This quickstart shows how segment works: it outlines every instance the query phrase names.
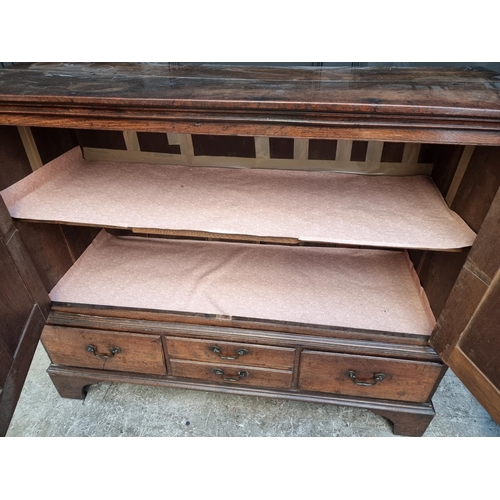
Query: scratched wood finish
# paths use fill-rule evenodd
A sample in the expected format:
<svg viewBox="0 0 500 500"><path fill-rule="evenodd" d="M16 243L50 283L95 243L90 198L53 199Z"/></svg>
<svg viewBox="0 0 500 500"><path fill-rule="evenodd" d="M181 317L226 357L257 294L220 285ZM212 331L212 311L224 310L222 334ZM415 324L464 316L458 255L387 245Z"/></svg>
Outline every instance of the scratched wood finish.
<svg viewBox="0 0 500 500"><path fill-rule="evenodd" d="M157 375L167 374L163 357L160 336L135 334L73 328L68 328L46 325L42 333L42 342L52 362L56 364L110 370L124 371ZM102 359L87 350L87 345L94 345L99 356L111 356L107 359ZM112 356L110 350L117 346L121 351Z"/></svg>
<svg viewBox="0 0 500 500"><path fill-rule="evenodd" d="M424 402L428 401L442 370L442 365L437 363L424 363L368 357L309 351L303 351L301 357L299 384L299 389L305 391L319 392L417 402ZM358 383L375 384L370 386L357 385L349 376L349 372L354 370ZM378 374L384 374L384 379L378 382L373 378Z"/></svg>
<svg viewBox="0 0 500 500"><path fill-rule="evenodd" d="M213 363L217 363L221 362L230 365L239 364L243 363L248 366L264 367L282 369L293 369L295 349L291 348L285 348L219 341L220 340L209 340L187 339L171 337L166 340L168 353L171 359L188 360ZM220 349L220 353L214 352L213 347ZM233 356L234 360L226 359ZM237 354L239 350L241 354Z"/></svg>
<svg viewBox="0 0 500 500"><path fill-rule="evenodd" d="M315 335L330 338L346 338L360 340L370 340L391 343L397 343L412 346L428 346L428 335L412 335L400 333L337 327L333 326L257 319L232 316L231 317L199 313L138 309L108 306L100 306L85 304L78 304L54 302L52 306L52 313L67 313L71 315L89 315L100 316L119 321L120 319L161 321L174 323L221 327L221 329L235 328L287 333L292 334Z"/></svg>
<svg viewBox="0 0 500 500"><path fill-rule="evenodd" d="M226 325L215 326L197 325L197 317L193 318L193 324L163 321L156 317L148 320L144 318L131 319L125 318L99 316L94 314L91 310L86 313L63 312L53 310L48 320L49 324L59 326L77 327L104 330L156 334L165 334L186 340L191 339L201 345L200 341L204 339L212 345L224 342L234 346L236 342L246 345L254 345L260 350L264 345L268 348L272 346L289 348L293 350L298 345L312 349L317 349L347 353L373 355L394 358L439 362L439 358L426 341L420 344L416 344L413 339L391 339L393 343L385 342L382 335L365 338L352 332L339 332L338 338L325 336L320 333L306 335L297 331L290 333L282 333L259 329L237 328ZM287 349L281 349L276 352L285 353Z"/></svg>
<svg viewBox="0 0 500 500"><path fill-rule="evenodd" d="M186 380L169 377L157 377L145 375L103 371L51 365L47 370L50 377L61 397L77 399L84 399L89 385L100 382L131 383L151 386L195 390L200 390L225 394L246 395L278 399L293 400L319 404L329 404L366 409L387 418L393 422L395 434L410 436L422 436L435 414L432 403L412 403L343 396L331 394L327 395L319 393L303 393L295 391L252 387L233 384L218 384L197 380Z"/></svg>
<svg viewBox="0 0 500 500"><path fill-rule="evenodd" d="M494 72L460 69L390 68L235 68L196 65L186 66L135 64L106 65L102 64L25 64L8 68L0 73L0 120L3 124L208 134L259 135L337 139L377 140L466 144L500 144L500 101L497 76Z"/></svg>
<svg viewBox="0 0 500 500"><path fill-rule="evenodd" d="M271 388L290 388L292 381L292 371L280 370L250 366L244 364L232 365L221 363L208 364L199 362L174 360L170 360L172 368L172 376L183 378L197 379L214 383L218 383L234 385L247 385ZM221 371L221 374L214 373L214 370Z"/></svg>

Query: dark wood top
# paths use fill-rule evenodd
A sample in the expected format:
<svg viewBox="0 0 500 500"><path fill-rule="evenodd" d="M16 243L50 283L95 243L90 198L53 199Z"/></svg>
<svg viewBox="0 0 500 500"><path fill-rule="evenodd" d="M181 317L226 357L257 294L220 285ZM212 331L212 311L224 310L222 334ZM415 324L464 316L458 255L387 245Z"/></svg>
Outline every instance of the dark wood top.
<svg viewBox="0 0 500 500"><path fill-rule="evenodd" d="M500 144L500 74L486 70L407 68L301 68L152 64L102 64L39 63L15 65L0 71L0 124L38 125L85 128L148 130L199 133L309 137L479 144Z"/></svg>

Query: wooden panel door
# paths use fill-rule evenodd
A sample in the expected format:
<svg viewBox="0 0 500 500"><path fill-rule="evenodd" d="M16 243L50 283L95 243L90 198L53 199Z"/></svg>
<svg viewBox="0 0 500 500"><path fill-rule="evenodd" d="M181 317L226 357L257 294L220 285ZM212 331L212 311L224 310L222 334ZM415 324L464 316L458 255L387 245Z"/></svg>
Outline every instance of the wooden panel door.
<svg viewBox="0 0 500 500"><path fill-rule="evenodd" d="M431 344L444 361L454 372L500 426L500 191L498 191L478 234L477 238L459 275L431 337Z"/></svg>
<svg viewBox="0 0 500 500"><path fill-rule="evenodd" d="M50 309L50 299L4 203L0 196L0 391L0 437L5 435L16 406L42 330ZM12 152L15 136L11 137L2 130L0 145L0 156L4 170L11 166L16 157ZM19 162L28 162L19 152ZM10 153L6 156L2 155L7 147ZM25 171L29 172L29 164ZM16 179L7 179L11 182Z"/></svg>

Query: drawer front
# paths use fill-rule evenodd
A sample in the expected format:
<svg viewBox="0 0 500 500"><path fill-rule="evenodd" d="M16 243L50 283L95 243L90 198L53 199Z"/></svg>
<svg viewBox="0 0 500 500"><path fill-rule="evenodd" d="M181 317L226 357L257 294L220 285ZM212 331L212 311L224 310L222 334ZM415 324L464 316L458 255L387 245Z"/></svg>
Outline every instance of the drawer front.
<svg viewBox="0 0 500 500"><path fill-rule="evenodd" d="M299 385L300 390L318 392L406 401L411 402L426 402L429 398L435 384L441 373L442 365L436 363L409 361L372 357L310 351L304 351L301 355Z"/></svg>
<svg viewBox="0 0 500 500"><path fill-rule="evenodd" d="M42 334L42 342L48 353L53 363L62 365L150 374L161 375L166 375L166 370L160 336L113 332L101 330L90 330L78 328L71 328L46 325Z"/></svg>
<svg viewBox="0 0 500 500"><path fill-rule="evenodd" d="M293 369L295 349L247 344L206 340L188 339L169 337L166 341L169 358L176 359L215 363L224 363L230 365L243 363L247 366L267 367L281 369Z"/></svg>
<svg viewBox="0 0 500 500"><path fill-rule="evenodd" d="M238 366L223 364L208 364L192 361L187 361L171 360L172 376L195 379L212 382L236 385L247 385L263 387L282 388L290 388L292 381L292 372L288 371L244 366L236 365Z"/></svg>

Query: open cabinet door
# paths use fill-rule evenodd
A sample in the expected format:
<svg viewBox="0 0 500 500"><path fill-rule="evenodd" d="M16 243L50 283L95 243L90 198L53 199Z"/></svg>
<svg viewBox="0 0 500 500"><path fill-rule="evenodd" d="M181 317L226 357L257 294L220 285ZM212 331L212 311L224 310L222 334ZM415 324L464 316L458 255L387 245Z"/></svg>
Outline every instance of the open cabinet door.
<svg viewBox="0 0 500 500"><path fill-rule="evenodd" d="M483 223L465 264L462 269L431 337L431 344L440 356L489 413L500 426L500 192L499 190Z"/></svg>
<svg viewBox="0 0 500 500"><path fill-rule="evenodd" d="M0 196L0 391L0 436L5 436L17 403L40 336L50 309L50 298L37 272L3 201Z"/></svg>

